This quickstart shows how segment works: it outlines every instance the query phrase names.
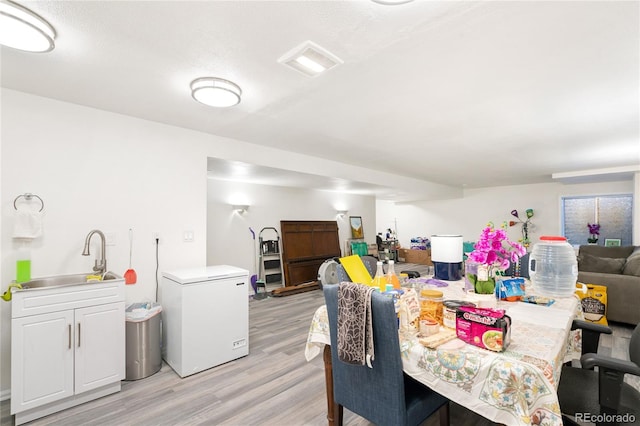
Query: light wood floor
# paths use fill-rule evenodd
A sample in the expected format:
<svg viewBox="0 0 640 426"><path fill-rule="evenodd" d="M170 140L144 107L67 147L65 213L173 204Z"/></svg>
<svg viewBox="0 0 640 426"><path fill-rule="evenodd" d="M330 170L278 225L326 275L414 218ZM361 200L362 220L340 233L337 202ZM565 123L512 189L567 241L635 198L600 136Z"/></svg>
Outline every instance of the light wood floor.
<svg viewBox="0 0 640 426"><path fill-rule="evenodd" d="M311 318L316 308L324 303L322 291L313 291L289 296L250 301L250 354L245 357L182 379L166 364L154 375L142 380L123 383L121 392L30 422L29 426L56 425L72 426L96 425L139 426L172 425L326 425L326 406L322 357L318 356L310 362L305 361L304 348ZM455 426L475 425L488 426L491 422L453 403L451 409L451 424ZM628 348L629 328L623 327L620 337L616 327L613 339L602 339L607 349L614 357L625 351L625 340ZM0 425L13 425L8 400L0 403ZM345 410L344 425L365 426L371 423ZM397 272L404 269L420 270L420 265L400 264ZM437 415L427 421L424 426L438 425Z"/></svg>

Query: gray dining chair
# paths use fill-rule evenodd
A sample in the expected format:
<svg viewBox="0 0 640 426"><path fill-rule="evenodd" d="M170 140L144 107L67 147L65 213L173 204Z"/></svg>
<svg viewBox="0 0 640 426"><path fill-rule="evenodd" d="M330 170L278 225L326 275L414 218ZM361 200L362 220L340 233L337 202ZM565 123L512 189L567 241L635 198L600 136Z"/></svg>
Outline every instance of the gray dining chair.
<svg viewBox="0 0 640 426"><path fill-rule="evenodd" d="M338 284L323 286L330 328L333 386L336 409L334 416L338 425L342 425L343 407L380 426L419 425L437 411L440 411L440 426L449 425L449 404L446 398L408 376L403 371L399 342L396 313L392 299L375 291L372 295L372 315L375 358L372 362L372 367L348 364L338 360L337 349Z"/></svg>
<svg viewBox="0 0 640 426"><path fill-rule="evenodd" d="M620 416L627 415L627 424L640 425L640 392L623 380L626 374L640 376L640 324L636 325L630 339L628 361L598 354L597 349L599 338L599 333L612 333L608 327L581 321L574 321L572 329L579 328L583 330L583 354L580 359L581 368L572 367L567 365L562 367L561 377L558 389L558 397L565 425L578 425L577 420L585 420L584 413L595 416L601 415ZM604 421L595 423L599 426L614 424L605 417L595 417ZM576 417L576 414L581 415L582 419ZM629 423L629 415L633 419ZM623 419L620 424L626 423Z"/></svg>
<svg viewBox="0 0 640 426"><path fill-rule="evenodd" d="M361 256L361 259L367 270L373 279L375 275L377 267L377 260L375 257L366 255L367 256ZM336 273L338 282L350 282L351 279L341 264L337 264Z"/></svg>
<svg viewBox="0 0 640 426"><path fill-rule="evenodd" d="M372 277L372 279L375 275L377 267L377 261L379 260L372 256L368 255L364 256L361 256L361 260L362 260L366 268Z"/></svg>

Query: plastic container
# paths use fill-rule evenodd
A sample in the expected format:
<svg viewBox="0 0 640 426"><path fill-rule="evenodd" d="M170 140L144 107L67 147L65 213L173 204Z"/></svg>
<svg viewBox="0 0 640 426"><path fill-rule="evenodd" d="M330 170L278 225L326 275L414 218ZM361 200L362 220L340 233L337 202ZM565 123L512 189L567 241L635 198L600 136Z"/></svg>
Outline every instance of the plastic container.
<svg viewBox="0 0 640 426"><path fill-rule="evenodd" d="M456 312L459 307L466 306L475 307L475 303L459 300L447 300L443 302L443 325L448 328L456 330Z"/></svg>
<svg viewBox="0 0 640 426"><path fill-rule="evenodd" d="M420 293L420 320L431 320L436 321L439 325L443 325L443 294L441 291L429 289L423 289Z"/></svg>
<svg viewBox="0 0 640 426"><path fill-rule="evenodd" d="M531 280L536 294L549 297L572 297L575 291L578 273L576 256L574 248L567 242L566 238L558 236L542 236L539 243L534 245L529 261L529 271Z"/></svg>
<svg viewBox="0 0 640 426"><path fill-rule="evenodd" d="M387 281L383 271L383 262L378 260L377 264L377 268L376 273L373 279L371 286L379 289L380 292L384 292L387 290L386 287Z"/></svg>
<svg viewBox="0 0 640 426"><path fill-rule="evenodd" d="M429 319L425 320L419 320L419 334L423 337L427 337L436 334L440 331L440 325L436 321Z"/></svg>
<svg viewBox="0 0 640 426"><path fill-rule="evenodd" d="M409 277L407 273L400 273L399 277L400 281L400 285L403 287L408 286Z"/></svg>
<svg viewBox="0 0 640 426"><path fill-rule="evenodd" d="M31 257L29 247L27 243L25 243L17 250L16 269L16 283L22 283L27 282L31 280Z"/></svg>
<svg viewBox="0 0 640 426"><path fill-rule="evenodd" d="M394 289L400 289L401 287L400 281L398 276L395 271L394 261L389 259L388 264L388 268L386 276L387 282L387 284L391 284L392 285Z"/></svg>
<svg viewBox="0 0 640 426"><path fill-rule="evenodd" d="M404 292L400 290L393 289L388 283L387 286L387 290L381 294L388 296L392 298L394 302L394 307L397 319L397 324L399 329L403 322L406 323L406 316L405 312L401 311L400 302L400 297ZM400 317L405 316L404 320Z"/></svg>

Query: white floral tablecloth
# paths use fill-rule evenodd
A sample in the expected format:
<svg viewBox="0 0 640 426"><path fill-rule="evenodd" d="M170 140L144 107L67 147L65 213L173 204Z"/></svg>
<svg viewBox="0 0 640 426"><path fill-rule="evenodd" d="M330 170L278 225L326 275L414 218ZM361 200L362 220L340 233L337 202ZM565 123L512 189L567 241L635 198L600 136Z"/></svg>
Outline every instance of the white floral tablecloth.
<svg viewBox="0 0 640 426"><path fill-rule="evenodd" d="M307 361L310 361L322 352L325 345L330 345L330 336L326 305L321 305L316 311L312 319L305 348L305 356Z"/></svg>
<svg viewBox="0 0 640 426"><path fill-rule="evenodd" d="M512 319L511 342L505 352L497 353L479 348L456 339L435 349L430 349L420 344L415 331L411 329L400 331L400 340L404 372L440 393L449 399L497 423L508 425L546 425L563 426L556 390L562 365L567 360L579 357L580 343L579 334L569 332L572 320L581 314L577 296L558 300L549 307L516 302L499 302L498 308L505 309ZM329 330L326 307L321 305L316 311L312 320L305 349L305 356L308 361L320 354L325 344L330 344ZM445 294L445 299L460 299L464 296L459 282L452 282L449 287L441 288Z"/></svg>

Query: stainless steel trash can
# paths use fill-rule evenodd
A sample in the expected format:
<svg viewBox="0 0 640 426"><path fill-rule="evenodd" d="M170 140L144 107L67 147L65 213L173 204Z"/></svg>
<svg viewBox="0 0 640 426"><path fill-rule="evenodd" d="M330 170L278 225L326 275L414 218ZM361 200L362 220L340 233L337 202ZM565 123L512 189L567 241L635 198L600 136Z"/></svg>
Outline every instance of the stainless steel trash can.
<svg viewBox="0 0 640 426"><path fill-rule="evenodd" d="M134 318L129 315L126 318L126 365L125 380L136 380L145 378L159 371L162 365L161 354L161 321L160 308L157 304L152 310L147 310L146 314L141 314L138 309L138 315L145 315L139 318ZM127 308L128 312L134 310Z"/></svg>

